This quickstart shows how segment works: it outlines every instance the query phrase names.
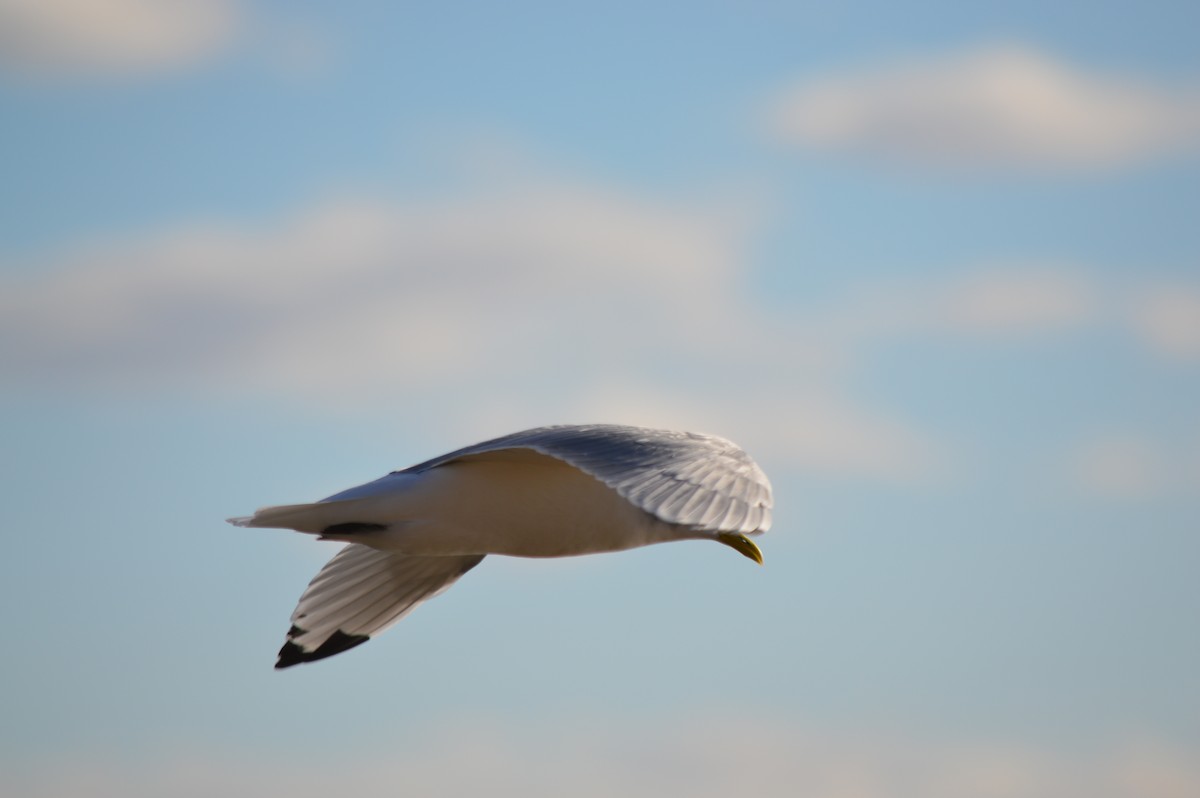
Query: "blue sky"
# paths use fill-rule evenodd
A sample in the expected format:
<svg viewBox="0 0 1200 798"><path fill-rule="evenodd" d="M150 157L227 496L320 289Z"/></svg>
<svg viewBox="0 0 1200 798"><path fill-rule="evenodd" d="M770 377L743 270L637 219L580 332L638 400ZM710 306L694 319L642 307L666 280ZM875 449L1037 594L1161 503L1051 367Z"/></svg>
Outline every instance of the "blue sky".
<svg viewBox="0 0 1200 798"><path fill-rule="evenodd" d="M1200 591L1194 574L1200 558L1200 80L1194 4L607 4L602 12L541 3L433 5L3 0L0 12L0 395L7 545L0 594L10 622L0 690L0 793L22 796L357 794L643 795L984 796L1180 796L1200 793ZM578 560L531 562L495 557L376 641L338 658L277 674L270 668L299 592L336 547L276 531L233 529L222 520L268 504L310 500L476 440L537 424L607 420L714 432L741 442L772 476L778 506L762 569L698 542Z"/></svg>

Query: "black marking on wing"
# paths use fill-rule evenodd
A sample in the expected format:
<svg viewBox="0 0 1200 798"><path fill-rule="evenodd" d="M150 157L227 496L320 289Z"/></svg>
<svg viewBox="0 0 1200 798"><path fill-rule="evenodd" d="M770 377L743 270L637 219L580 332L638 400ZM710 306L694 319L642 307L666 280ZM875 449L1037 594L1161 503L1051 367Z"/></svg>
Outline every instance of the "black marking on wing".
<svg viewBox="0 0 1200 798"><path fill-rule="evenodd" d="M298 664L320 660L343 652L368 641L370 637L366 635L348 635L338 629L314 651L306 651L290 639L280 649L275 669L283 669ZM301 634L305 631L293 625L289 633L289 638Z"/></svg>
<svg viewBox="0 0 1200 798"><path fill-rule="evenodd" d="M292 625L275 667L279 669L332 656L353 647L385 630L421 603L446 590L457 579L484 559L484 555L440 556L411 556L374 549L352 542L337 553L310 582L291 617Z"/></svg>

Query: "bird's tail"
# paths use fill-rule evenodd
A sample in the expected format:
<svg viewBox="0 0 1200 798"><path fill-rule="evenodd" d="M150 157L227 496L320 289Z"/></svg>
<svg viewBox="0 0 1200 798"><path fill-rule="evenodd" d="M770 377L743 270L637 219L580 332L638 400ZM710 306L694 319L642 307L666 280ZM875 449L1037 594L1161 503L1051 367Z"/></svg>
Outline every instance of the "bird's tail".
<svg viewBox="0 0 1200 798"><path fill-rule="evenodd" d="M252 516L236 517L227 519L228 523L241 527L290 529L311 534L321 534L331 527L346 523L347 518L353 517L354 506L362 500L328 501L304 504L283 505L260 508Z"/></svg>

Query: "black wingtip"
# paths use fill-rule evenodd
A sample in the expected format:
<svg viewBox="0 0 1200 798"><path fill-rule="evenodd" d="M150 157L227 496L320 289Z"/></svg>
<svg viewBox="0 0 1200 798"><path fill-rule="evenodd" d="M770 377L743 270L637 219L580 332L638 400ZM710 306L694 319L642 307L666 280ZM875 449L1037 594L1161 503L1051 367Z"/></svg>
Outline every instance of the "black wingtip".
<svg viewBox="0 0 1200 798"><path fill-rule="evenodd" d="M349 635L337 630L317 648L311 651L307 651L291 639L287 640L279 652L277 661L274 667L277 671L298 664L315 661L329 657L348 650L368 641L370 637L366 635ZM302 634L303 631L294 625L289 632L289 639Z"/></svg>

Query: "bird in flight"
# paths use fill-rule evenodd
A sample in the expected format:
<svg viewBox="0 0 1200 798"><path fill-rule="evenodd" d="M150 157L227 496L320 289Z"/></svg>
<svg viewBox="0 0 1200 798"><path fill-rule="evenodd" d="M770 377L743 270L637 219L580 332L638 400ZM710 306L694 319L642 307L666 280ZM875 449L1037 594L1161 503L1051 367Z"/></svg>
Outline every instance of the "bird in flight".
<svg viewBox="0 0 1200 798"><path fill-rule="evenodd" d="M613 425L563 425L530 429L459 449L312 503L267 507L228 522L243 527L285 528L347 543L307 586L291 618L292 625L274 667L279 669L332 656L359 645L390 627L422 602L441 593L490 554L529 557L561 557L622 550L662 542L703 538L720 542L761 564L762 554L750 537L769 530L773 495L767 477L749 455L728 440L710 435Z"/></svg>

